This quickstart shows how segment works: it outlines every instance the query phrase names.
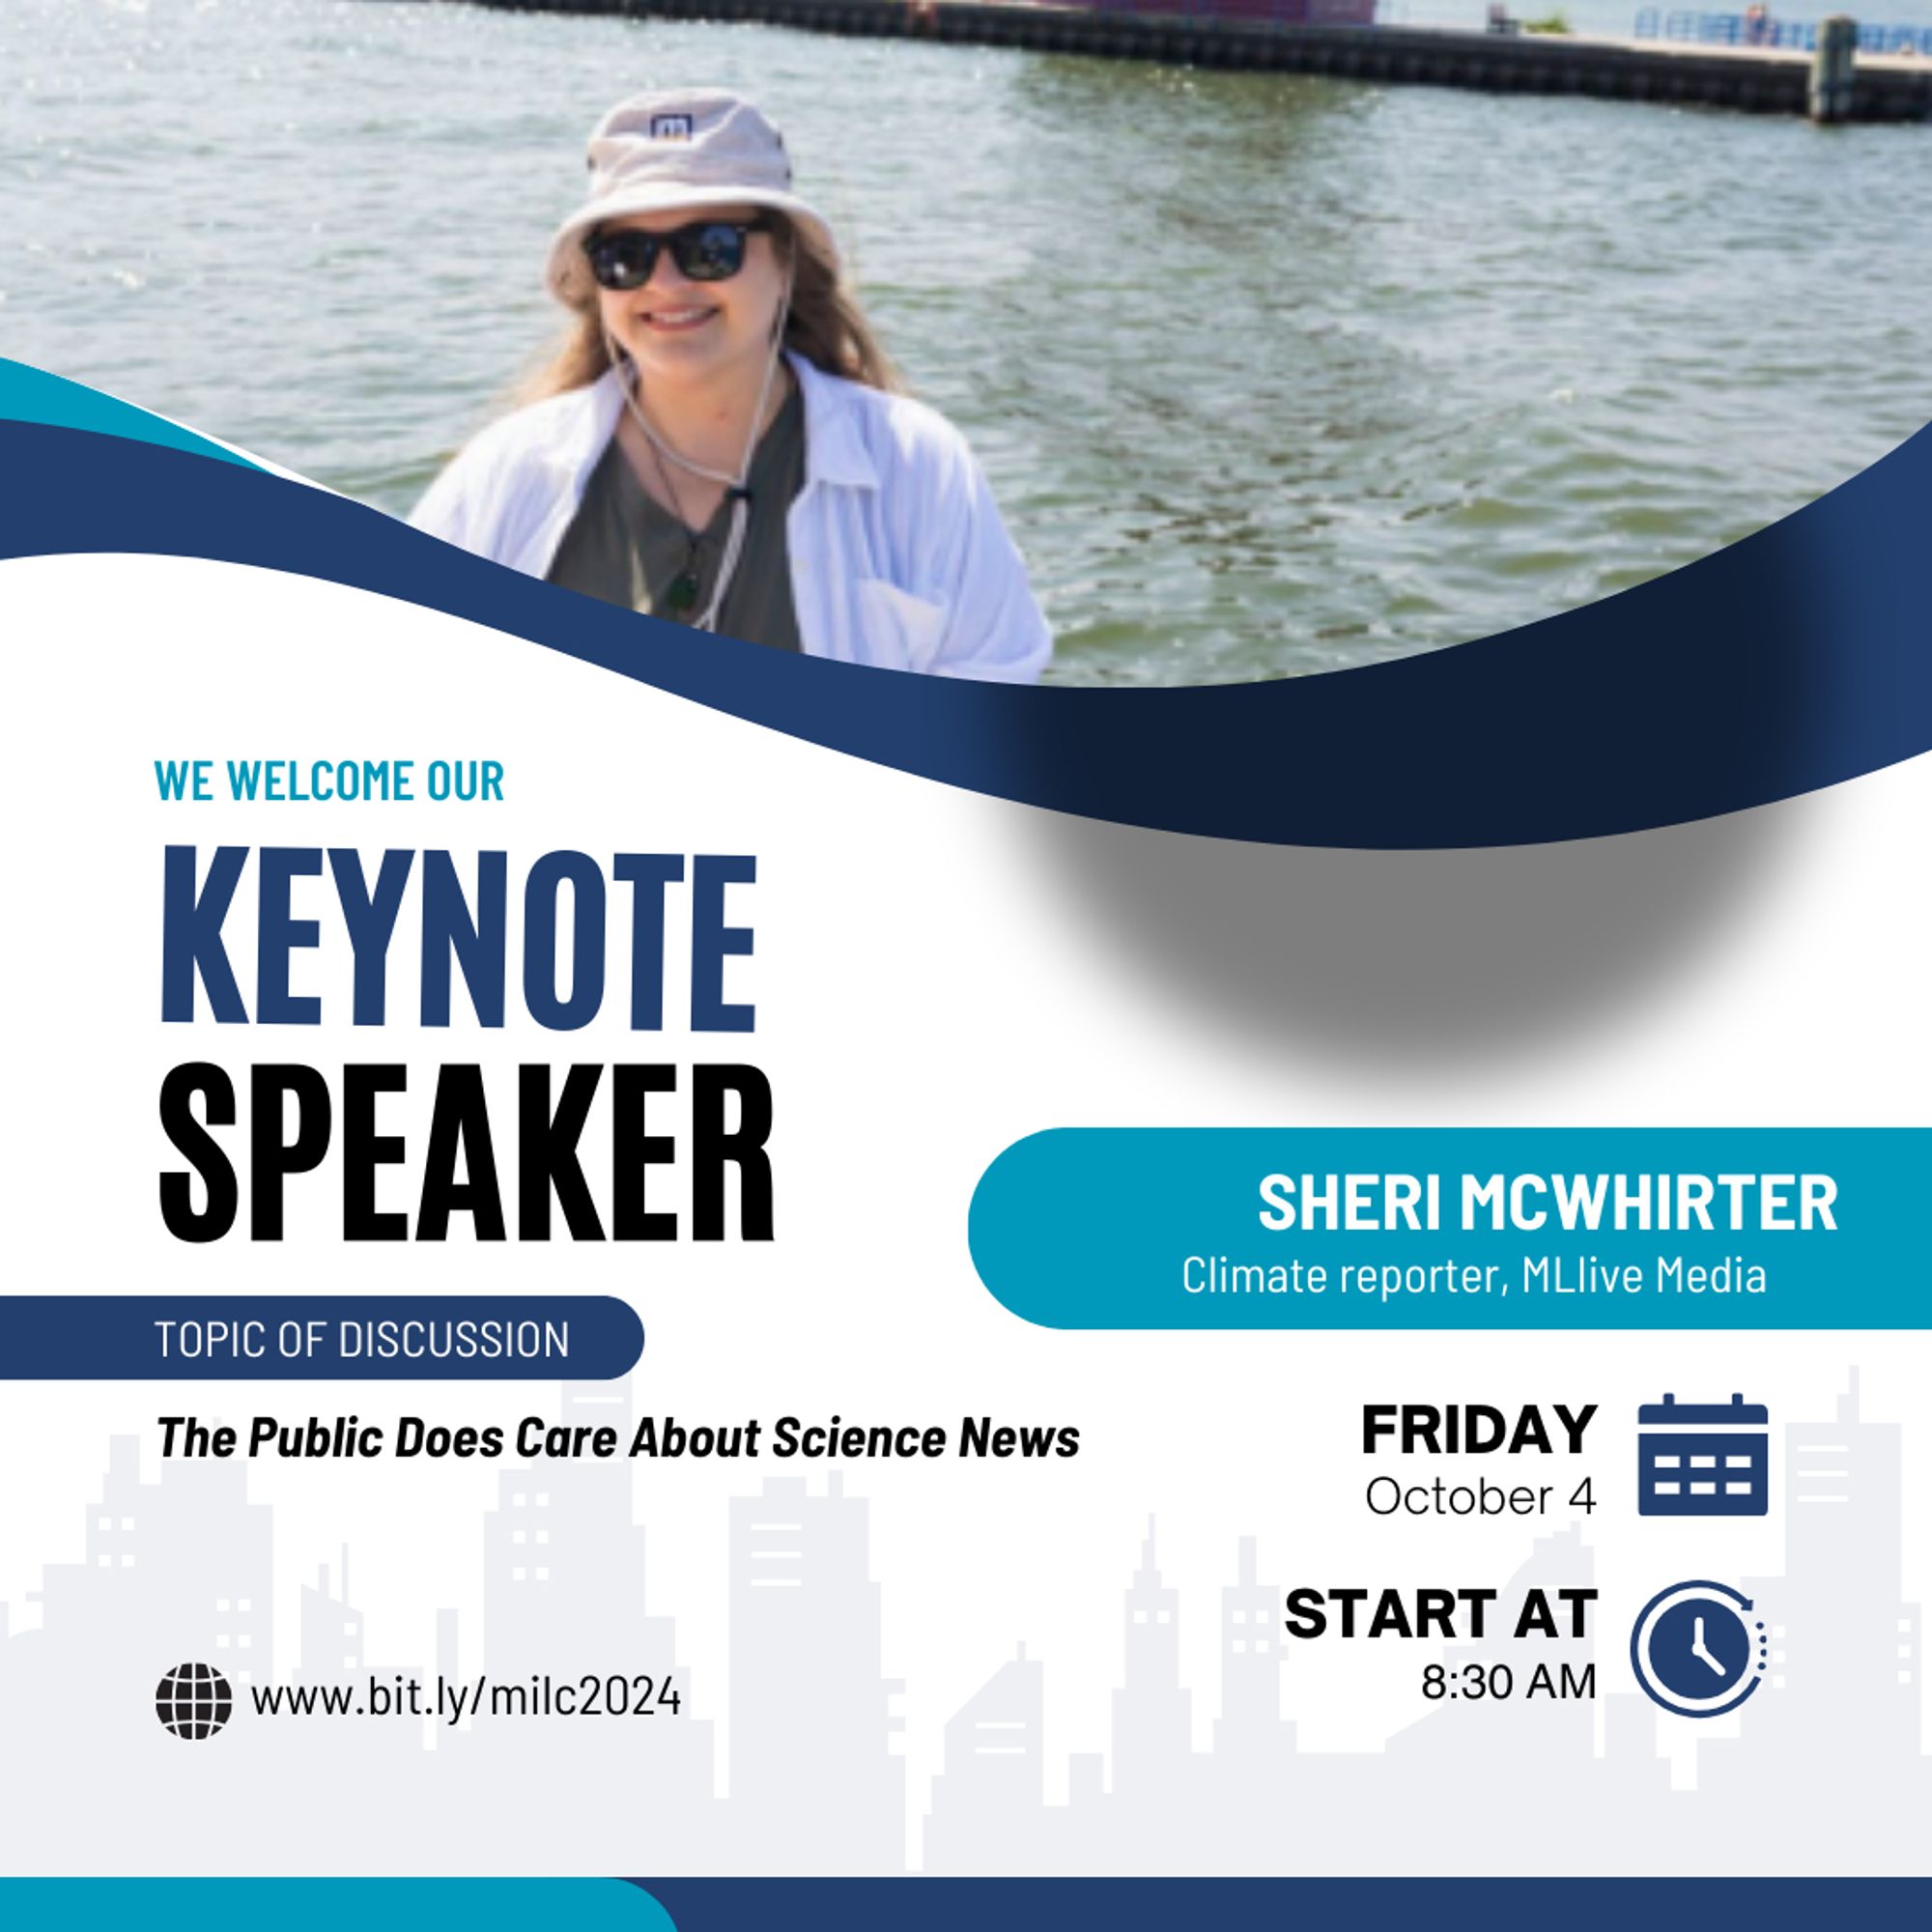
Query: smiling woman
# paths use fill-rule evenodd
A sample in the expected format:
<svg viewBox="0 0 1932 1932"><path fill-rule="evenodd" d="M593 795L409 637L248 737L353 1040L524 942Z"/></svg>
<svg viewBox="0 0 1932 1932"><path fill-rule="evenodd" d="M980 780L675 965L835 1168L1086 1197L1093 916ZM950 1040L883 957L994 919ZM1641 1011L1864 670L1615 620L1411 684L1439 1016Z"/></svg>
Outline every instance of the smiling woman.
<svg viewBox="0 0 1932 1932"><path fill-rule="evenodd" d="M841 276L837 243L821 215L794 193L782 137L752 103L725 92L685 91L642 95L610 112L590 138L591 195L552 240L548 287L578 317L570 339L520 409L483 433L446 468L413 514L418 526L507 565L615 604L760 643L867 665L1010 682L1035 681L1052 653L1046 627L980 470L957 431L932 411L904 396Z"/></svg>

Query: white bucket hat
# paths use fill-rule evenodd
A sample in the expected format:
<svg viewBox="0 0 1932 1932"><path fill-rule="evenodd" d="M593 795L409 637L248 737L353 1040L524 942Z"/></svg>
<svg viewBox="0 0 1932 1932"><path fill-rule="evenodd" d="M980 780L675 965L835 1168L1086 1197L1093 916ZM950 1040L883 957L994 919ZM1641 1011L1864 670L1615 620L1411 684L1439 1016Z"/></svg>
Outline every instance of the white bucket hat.
<svg viewBox="0 0 1932 1932"><path fill-rule="evenodd" d="M548 256L547 282L554 296L574 308L588 306L597 292L582 246L585 238L604 222L636 215L747 205L779 210L813 234L836 263L838 247L825 217L791 191L792 172L781 135L760 111L744 98L717 90L684 89L640 94L611 110L593 130L588 145L590 198L555 232Z"/></svg>

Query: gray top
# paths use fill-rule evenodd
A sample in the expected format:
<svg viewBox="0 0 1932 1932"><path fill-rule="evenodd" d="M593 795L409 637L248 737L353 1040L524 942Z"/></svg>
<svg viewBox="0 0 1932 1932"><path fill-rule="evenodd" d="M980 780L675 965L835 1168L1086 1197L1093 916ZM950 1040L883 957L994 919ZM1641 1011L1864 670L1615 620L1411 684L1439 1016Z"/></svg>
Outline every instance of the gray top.
<svg viewBox="0 0 1932 1932"><path fill-rule="evenodd" d="M727 496L696 540L679 520L648 495L614 436L598 463L548 573L548 582L639 611L690 624L709 604L729 528L730 500ZM748 482L752 498L745 546L715 627L725 636L792 650L800 649L789 565L785 515L803 484L805 471L804 412L801 395L795 387L755 450ZM696 579L695 594L677 600L672 587L688 573Z"/></svg>

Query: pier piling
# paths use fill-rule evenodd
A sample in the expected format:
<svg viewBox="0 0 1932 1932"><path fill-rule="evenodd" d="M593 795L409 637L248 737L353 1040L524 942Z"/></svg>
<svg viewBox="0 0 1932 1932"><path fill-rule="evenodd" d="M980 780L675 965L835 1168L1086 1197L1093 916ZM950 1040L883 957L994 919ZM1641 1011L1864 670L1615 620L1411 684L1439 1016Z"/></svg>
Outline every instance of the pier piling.
<svg viewBox="0 0 1932 1932"><path fill-rule="evenodd" d="M1835 124L1851 119L1855 98L1855 71L1859 33L1856 21L1843 14L1828 16L1820 23L1808 88L1807 104L1810 119L1819 124Z"/></svg>

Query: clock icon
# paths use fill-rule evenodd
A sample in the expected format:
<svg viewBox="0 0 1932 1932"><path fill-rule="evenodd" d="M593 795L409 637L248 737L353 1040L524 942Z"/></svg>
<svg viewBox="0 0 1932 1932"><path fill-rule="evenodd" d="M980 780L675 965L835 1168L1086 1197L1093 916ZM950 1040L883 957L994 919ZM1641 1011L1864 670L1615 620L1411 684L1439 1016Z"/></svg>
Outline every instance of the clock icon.
<svg viewBox="0 0 1932 1932"><path fill-rule="evenodd" d="M1630 1641L1633 1666L1641 1687L1654 1701L1676 1714L1702 1719L1736 1709L1759 1688L1769 1657L1765 1624L1754 1617L1752 1601L1728 1586L1703 1579L1676 1584L1655 1596L1637 1616Z"/></svg>

